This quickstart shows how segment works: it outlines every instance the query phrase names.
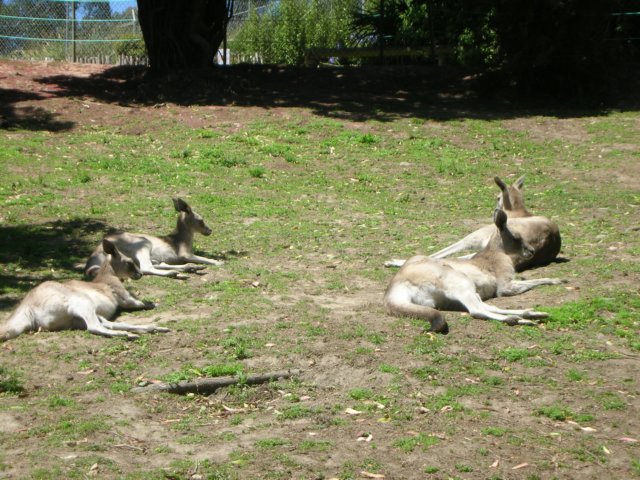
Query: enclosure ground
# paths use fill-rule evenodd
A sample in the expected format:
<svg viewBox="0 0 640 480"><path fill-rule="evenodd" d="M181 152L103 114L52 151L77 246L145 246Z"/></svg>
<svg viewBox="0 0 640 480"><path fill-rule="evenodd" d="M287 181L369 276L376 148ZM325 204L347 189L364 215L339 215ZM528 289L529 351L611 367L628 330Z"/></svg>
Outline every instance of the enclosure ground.
<svg viewBox="0 0 640 480"><path fill-rule="evenodd" d="M80 266L106 232L120 230L168 234L176 222L171 197L180 196L205 218L214 234L196 238L196 251L226 260L184 281L149 277L127 284L143 298L159 303L155 311L122 314L131 323L157 322L173 331L128 341L96 337L84 332L37 332L0 344L0 449L0 478L361 479L548 479L640 478L640 299L640 113L621 103L589 109L554 108L481 93L479 76L460 71L401 67L377 69L295 69L275 67L241 67L185 77L150 78L138 69L47 63L1 62L0 67L0 203L0 319L4 320L29 289L46 279L80 278ZM526 173L525 193L529 208L558 222L563 237L562 261L523 274L524 278L559 277L569 282L490 302L503 307L532 307L552 314L540 327L507 327L451 311L449 336L428 335L420 322L387 316L380 300L394 271L383 267L384 260L435 251L490 220L497 192L492 179L496 174L510 181ZM300 376L267 384L224 388L210 396L133 393L131 388L149 382L190 378L241 369L247 375L300 368Z"/></svg>

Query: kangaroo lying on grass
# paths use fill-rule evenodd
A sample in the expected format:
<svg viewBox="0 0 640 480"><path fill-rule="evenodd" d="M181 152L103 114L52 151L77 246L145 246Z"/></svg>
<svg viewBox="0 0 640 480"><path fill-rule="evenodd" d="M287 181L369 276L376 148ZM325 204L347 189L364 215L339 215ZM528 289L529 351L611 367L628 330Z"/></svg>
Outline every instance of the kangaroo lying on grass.
<svg viewBox="0 0 640 480"><path fill-rule="evenodd" d="M527 309L521 310L509 310L496 307L482 301L490 298L517 295L540 285L556 285L563 282L558 279L514 280L516 259L520 257L531 258L534 252L532 247L525 242L520 234L507 225L507 214L502 210L496 209L494 216L494 223L500 235L492 236L486 247L470 259L439 259L423 256L414 256L407 260L393 278L385 293L384 302L389 313L396 316L408 316L428 320L430 324L430 331L444 333L448 333L448 326L441 313L437 309L468 311L472 317L482 319L491 319L511 324L534 325L533 319L547 318L548 314Z"/></svg>
<svg viewBox="0 0 640 480"><path fill-rule="evenodd" d="M497 175L494 180L501 190L498 197L497 208L504 210L509 220L509 228L514 232L520 235L522 239L534 249L534 255L527 258L519 256L515 260L515 269L519 272L537 266L547 265L555 259L561 249L561 238L558 226L546 217L533 215L526 209L521 189L524 183L524 176L520 177L510 186L506 185ZM500 235L494 223L478 229L461 240L429 256L433 258L445 258L462 251L479 251L486 247L492 239ZM395 259L384 263L388 267L404 265L404 260ZM460 258L472 258L472 254Z"/></svg>
<svg viewBox="0 0 640 480"><path fill-rule="evenodd" d="M168 332L168 329L151 325L139 326L110 321L118 309L147 309L154 308L154 304L141 301L125 289L120 278L140 279L142 274L135 261L120 252L110 240L104 240L102 245L105 259L91 282L73 280L63 283L52 281L46 281L29 292L9 318L4 326L0 327L0 341L12 339L24 332L38 330L86 329L92 333L109 337L122 336L133 339L139 336L128 332Z"/></svg>
<svg viewBox="0 0 640 480"><path fill-rule="evenodd" d="M222 265L224 262L199 256L193 253L193 238L195 233L200 233L206 236L210 235L212 231L205 223L202 217L192 210L186 202L178 198L173 198L174 207L179 213L176 229L167 236L159 237L143 234L122 233L110 235L105 238L114 243L121 252L130 257L137 259L142 273L184 279L189 278L179 272L193 272L207 268L204 266L188 264L195 263L211 265ZM100 244L89 258L85 266L85 273L88 277L93 276L105 259L105 254Z"/></svg>

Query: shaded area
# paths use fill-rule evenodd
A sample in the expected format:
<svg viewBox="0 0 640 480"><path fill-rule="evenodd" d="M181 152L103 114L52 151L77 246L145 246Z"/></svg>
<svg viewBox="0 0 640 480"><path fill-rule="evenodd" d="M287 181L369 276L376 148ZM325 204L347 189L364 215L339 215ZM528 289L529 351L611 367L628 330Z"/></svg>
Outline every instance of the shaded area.
<svg viewBox="0 0 640 480"><path fill-rule="evenodd" d="M590 105L567 105L562 99L547 97L520 97L501 73L469 71L461 68L429 66L392 66L313 68L255 65L239 65L197 71L177 72L162 76L151 76L144 67L114 67L86 78L63 76L40 77L37 82L61 89L66 96L90 96L97 100L131 106L136 105L150 106L174 103L179 105L254 106L265 108L299 107L311 109L317 115L360 121L371 120L388 121L401 116L440 120L463 118L509 118L541 114L565 117L598 115L612 108L633 108L640 103L638 93L638 76L627 73L612 75L608 101Z"/></svg>
<svg viewBox="0 0 640 480"><path fill-rule="evenodd" d="M42 108L31 106L17 107L15 103L33 100L41 100L47 98L36 93L15 89L8 89L0 88L0 128L6 128L15 127L27 130L38 130L57 131L68 130L74 126L73 122L55 120L58 115Z"/></svg>
<svg viewBox="0 0 640 480"><path fill-rule="evenodd" d="M58 277L53 275L55 271L64 270L68 272L77 271L76 264L84 263L95 246L95 234L108 229L104 222L88 218L77 218L72 220L13 226L1 225L0 231L0 296L16 290L25 292L45 280ZM7 308L17 301L12 298L0 297L0 309ZM40 271L48 268L50 273L34 276L33 271ZM82 274L78 270L78 278Z"/></svg>
<svg viewBox="0 0 640 480"><path fill-rule="evenodd" d="M184 106L224 106L272 108L308 108L316 115L355 121L377 120L386 121L408 116L433 120L445 120L463 118L495 119L539 115L562 117L595 116L616 108L625 110L636 109L640 102L640 69L632 67L620 72L608 72L607 99L594 103L570 104L569 99L529 95L525 97L499 72L479 71L447 66L382 66L314 68L260 65L240 65L174 73L160 76L152 75L146 67L138 66L105 67L74 64L33 64L26 62L5 62L2 77L12 88L0 89L0 128L14 127L55 131L70 129L76 125L77 111L74 105L57 108L56 99L75 99L81 109L83 102L96 102L132 107L162 106L169 104ZM68 121L57 120L59 115L65 115L65 107L71 115ZM38 101L51 100L43 104L47 108L39 108Z"/></svg>

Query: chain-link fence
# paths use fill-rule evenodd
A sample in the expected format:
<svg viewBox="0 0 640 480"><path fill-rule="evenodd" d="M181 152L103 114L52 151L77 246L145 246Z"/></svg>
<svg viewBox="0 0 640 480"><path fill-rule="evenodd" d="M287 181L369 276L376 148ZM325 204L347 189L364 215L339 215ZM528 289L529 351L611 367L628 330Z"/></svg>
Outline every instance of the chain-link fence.
<svg viewBox="0 0 640 480"><path fill-rule="evenodd" d="M135 0L0 0L0 57L17 59L70 61L74 62L116 64L147 63L145 47L138 21L137 4ZM227 27L226 38L214 62L220 63L279 63L299 65L309 61L310 51L314 61L338 61L339 55L330 53L338 49L344 54L346 47L358 46L358 52L351 52L352 57L382 56L382 48L371 46L384 36L376 29L358 38L353 26L353 13L362 10L366 0L235 0L228 3L234 8ZM424 46L407 53L422 55L426 52ZM394 55L407 55L406 48ZM368 45L371 52L361 50Z"/></svg>
<svg viewBox="0 0 640 480"><path fill-rule="evenodd" d="M309 50L322 48L331 49L348 46L354 43L352 20L353 14L364 0L235 0L234 13L228 27L228 42L232 63L243 62L257 63L304 64L306 54Z"/></svg>
<svg viewBox="0 0 640 480"><path fill-rule="evenodd" d="M145 47L138 21L136 0L0 0L0 57L7 58L37 60L62 60L75 62L117 64L146 63ZM233 12L227 28L227 37L216 58L217 63L261 62L299 64L304 61L304 52L311 48L334 48L348 43L348 18L354 4L363 0L234 0Z"/></svg>
<svg viewBox="0 0 640 480"><path fill-rule="evenodd" d="M136 0L0 0L0 56L6 58L40 60L62 60L89 63L109 63L113 64L146 62L145 50L137 16Z"/></svg>

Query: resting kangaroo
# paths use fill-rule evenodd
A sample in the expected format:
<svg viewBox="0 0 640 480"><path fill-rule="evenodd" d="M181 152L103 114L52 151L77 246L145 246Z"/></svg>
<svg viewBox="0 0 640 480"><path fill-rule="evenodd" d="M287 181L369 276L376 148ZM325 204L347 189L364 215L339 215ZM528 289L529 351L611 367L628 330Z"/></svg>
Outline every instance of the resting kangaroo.
<svg viewBox="0 0 640 480"><path fill-rule="evenodd" d="M142 273L147 274L179 278L188 278L178 272L191 272L203 269L205 266L189 265L189 263L195 263L213 265L223 265L221 261L195 255L192 250L194 233L200 233L206 236L210 235L212 231L205 223L202 217L192 210L186 202L178 198L173 198L174 207L179 213L176 229L167 236L159 237L143 234L122 233L110 235L105 238L114 243L121 252L130 257L137 259ZM85 274L92 277L104 260L105 255L101 244L92 253L85 266Z"/></svg>
<svg viewBox="0 0 640 480"><path fill-rule="evenodd" d="M524 176L520 177L510 186L506 185L497 175L494 179L501 191L498 197L497 208L503 209L509 220L509 228L522 237L524 241L534 249L533 256L526 258L520 256L515 259L515 269L519 272L534 267L548 264L555 259L561 249L561 238L558 226L546 217L533 215L526 209L521 189L524 183ZM498 237L499 233L495 225L491 224L483 227L470 234L461 240L429 256L433 258L444 258L465 250L478 251L486 247L493 238ZM404 260L393 260L385 262L385 266L403 266ZM471 258L472 254L461 258Z"/></svg>
<svg viewBox="0 0 640 480"><path fill-rule="evenodd" d="M493 221L500 235L492 236L487 246L471 259L439 259L423 256L415 256L408 259L393 278L385 293L384 302L389 313L398 316L411 316L430 321L430 331L448 333L448 326L442 315L437 309L456 310L466 310L475 318L496 320L512 324L534 325L530 319L538 319L548 317L546 313L529 310L506 310L484 303L483 300L501 296L513 296L527 291L539 285L553 285L562 283L559 279L514 280L514 260L518 257L531 257L534 251L520 236L507 225L507 214L502 210L496 209Z"/></svg>
<svg viewBox="0 0 640 480"><path fill-rule="evenodd" d="M125 289L120 278L140 279L142 275L138 266L132 259L119 252L112 242L104 239L103 244L105 259L91 282L73 280L63 283L52 281L46 281L29 292L9 318L4 326L0 327L0 340L12 339L24 332L41 329L50 331L77 328L81 329L85 328L91 333L110 337L121 336L138 339L138 335L127 332L167 332L169 329L153 326L137 326L119 322L110 321L118 309L142 309L153 308L154 304L142 302Z"/></svg>

